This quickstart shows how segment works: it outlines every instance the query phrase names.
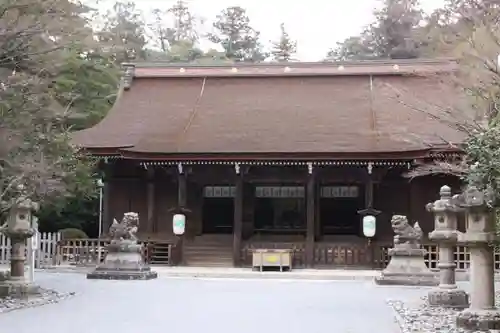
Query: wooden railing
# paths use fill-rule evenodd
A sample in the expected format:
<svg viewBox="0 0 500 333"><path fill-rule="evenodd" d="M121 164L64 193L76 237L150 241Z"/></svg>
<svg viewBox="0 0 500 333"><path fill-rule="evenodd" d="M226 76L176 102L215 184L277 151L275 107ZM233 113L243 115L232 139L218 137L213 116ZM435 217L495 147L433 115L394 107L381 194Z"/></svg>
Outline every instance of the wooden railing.
<svg viewBox="0 0 500 333"><path fill-rule="evenodd" d="M368 244L331 243L316 243L314 251L314 265L317 267L331 268L329 267L344 268L372 268L377 265L377 256L378 254L376 246L368 246Z"/></svg>
<svg viewBox="0 0 500 333"><path fill-rule="evenodd" d="M56 265L94 266L105 259L106 251L106 246L110 241L102 239L67 239L59 241L57 248L57 252L53 262ZM150 240L139 242L143 244L143 254L144 258L147 263L162 265L174 265L173 258L175 254L174 248L176 243L173 241L155 241Z"/></svg>
<svg viewBox="0 0 500 333"><path fill-rule="evenodd" d="M61 239L61 234L57 232L53 233L38 233L32 237L37 237L38 248L34 253L34 262L36 268L41 268L53 265L53 259L56 255L57 251L57 245ZM0 234L0 265L5 265L9 264L11 255L11 240L3 234ZM29 257L29 252L31 242L30 238L26 243L26 257Z"/></svg>
<svg viewBox="0 0 500 333"><path fill-rule="evenodd" d="M57 254L55 260L56 265L92 266L97 264L100 260L102 261L106 253L105 247L108 243L108 240L96 239L66 239L60 241L57 248Z"/></svg>
<svg viewBox="0 0 500 333"><path fill-rule="evenodd" d="M393 245L388 243L375 243L370 246L365 243L316 242L314 252L314 266L320 268L373 268L382 269L386 267L389 261L388 251ZM97 264L99 260L103 261L106 253L107 240L100 239L67 239L54 242L54 251L43 251L43 259L41 256L39 267L50 265L63 265L92 266ZM147 240L142 242L144 246L144 257L147 262L153 265L179 265L181 254L181 249L176 240ZM248 241L243 244L241 252L241 260L244 266L251 267L252 249L262 248L275 249L293 249L293 267L305 267L305 242L262 242ZM468 270L470 263L470 254L464 245L456 246L455 257L458 270ZM438 245L431 243L426 243L422 246L428 251L424 261L430 269L437 270L438 256ZM500 271L500 250L495 250L495 269ZM5 242L2 253L8 253L9 245ZM46 243L48 250L50 242L45 239L41 241ZM8 261L7 255L2 255L2 260Z"/></svg>
<svg viewBox="0 0 500 333"><path fill-rule="evenodd" d="M457 270L468 270L470 266L470 254L466 246L461 244L456 246L455 253L455 262L457 266ZM439 247L434 243L427 243L422 246L427 252L425 259L426 264L429 268L433 270L437 270L438 256ZM380 245L380 263L379 268L384 268L388 263L390 259L388 255L388 251L393 245ZM495 255L494 260L495 270L500 270L500 251L495 249Z"/></svg>
<svg viewBox="0 0 500 333"><path fill-rule="evenodd" d="M392 244L386 243L374 243L370 245L366 243L354 243L316 242L314 250L314 266L318 268L351 268L382 269L386 267L389 262L388 250L392 248ZM293 250L293 259L294 267L300 268L305 266L305 242L284 243L272 242L246 242L242 248L242 261L243 265L249 267L251 264L251 257L252 249L261 248L266 248L273 249L277 248ZM455 254L455 258L457 269L463 271L469 269L470 263L470 254L466 246L461 244L456 247ZM437 270L438 256L438 246L433 243L424 243L423 248L428 252L424 259L427 266L432 270ZM495 250L495 270L500 270L500 249Z"/></svg>

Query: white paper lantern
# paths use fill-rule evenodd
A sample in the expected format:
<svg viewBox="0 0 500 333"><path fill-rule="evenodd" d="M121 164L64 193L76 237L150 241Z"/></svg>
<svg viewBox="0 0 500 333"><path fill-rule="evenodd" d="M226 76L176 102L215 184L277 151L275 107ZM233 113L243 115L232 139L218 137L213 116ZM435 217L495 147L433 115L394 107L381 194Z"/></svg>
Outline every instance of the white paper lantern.
<svg viewBox="0 0 500 333"><path fill-rule="evenodd" d="M370 238L375 236L376 230L376 217L371 215L368 215L363 217L363 233L365 237L369 237Z"/></svg>
<svg viewBox="0 0 500 333"><path fill-rule="evenodd" d="M173 233L176 235L183 235L185 232L185 225L186 219L185 215L181 214L175 214L173 217Z"/></svg>

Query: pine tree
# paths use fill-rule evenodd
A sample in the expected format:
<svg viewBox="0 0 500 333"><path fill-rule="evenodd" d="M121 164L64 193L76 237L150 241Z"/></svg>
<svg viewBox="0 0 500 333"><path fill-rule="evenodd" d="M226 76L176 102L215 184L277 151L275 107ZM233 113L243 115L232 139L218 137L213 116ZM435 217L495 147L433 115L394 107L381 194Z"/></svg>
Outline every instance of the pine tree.
<svg viewBox="0 0 500 333"><path fill-rule="evenodd" d="M124 3L120 2L116 2L112 11L107 12L104 18L105 23L103 29L98 32L98 37L101 48L105 50L110 54L117 64L146 59L146 54L145 47L147 43L145 33L145 23L142 19L141 12L137 10L134 3L130 2Z"/></svg>
<svg viewBox="0 0 500 333"><path fill-rule="evenodd" d="M226 58L236 61L253 62L258 62L264 60L268 55L262 50L262 46L259 41L260 33L250 26L250 20L246 12L242 7L234 6L224 10L218 15L216 20L213 24L215 32L208 35L209 40L214 43L221 45L225 51Z"/></svg>
<svg viewBox="0 0 500 333"><path fill-rule="evenodd" d="M273 43L272 41L273 47L271 52L275 61L282 62L286 62L296 60L292 58L297 53L297 42L291 39L287 31L286 31L284 23L280 24L281 34L279 40Z"/></svg>
<svg viewBox="0 0 500 333"><path fill-rule="evenodd" d="M198 46L199 35L196 28L198 20L191 12L185 1L179 0L172 7L166 10L154 9L153 14L155 19L154 23L149 25L150 28L153 32L156 45L161 51L148 50L148 59L155 60L164 60L170 62L191 62L202 57L204 53ZM173 20L166 20L165 17L171 17ZM174 22L173 26L170 21Z"/></svg>
<svg viewBox="0 0 500 333"><path fill-rule="evenodd" d="M181 0L178 0L174 6L166 11L173 16L174 20L174 27L175 28L171 29L170 39L169 41L171 45L181 41L187 41L194 45L198 40L199 36L196 30L196 18L192 14L190 10L185 1Z"/></svg>
<svg viewBox="0 0 500 333"><path fill-rule="evenodd" d="M341 43L337 43L337 47L328 52L328 57L337 60L346 60L388 58L414 58L419 56L420 39L415 35L421 30L419 25L423 19L423 13L419 6L419 0L381 0L383 3L382 9L374 11L375 19L359 36L351 36Z"/></svg>

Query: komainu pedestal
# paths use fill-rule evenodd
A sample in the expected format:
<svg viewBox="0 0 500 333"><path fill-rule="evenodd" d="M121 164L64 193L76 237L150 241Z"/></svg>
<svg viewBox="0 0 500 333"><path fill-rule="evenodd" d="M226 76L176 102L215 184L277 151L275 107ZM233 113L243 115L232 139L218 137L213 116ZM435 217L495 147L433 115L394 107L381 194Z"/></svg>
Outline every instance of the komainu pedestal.
<svg viewBox="0 0 500 333"><path fill-rule="evenodd" d="M426 254L425 250L421 248L422 231L416 222L414 227L411 227L405 215L394 215L391 220L392 227L395 233L394 242L394 248L390 249L388 254L391 258L387 267L381 272L381 276L375 279L376 283L382 285L403 285L426 286L435 286L439 284L436 275L429 270L425 264L424 258Z"/></svg>
<svg viewBox="0 0 500 333"><path fill-rule="evenodd" d="M147 280L157 278L157 273L153 271L145 262L142 253L142 245L138 243L136 233L138 228L139 220L137 213L130 212L125 214L120 224L115 219L109 231L112 238L110 244L106 247L107 251L103 264L97 266L95 270L87 275L87 279L127 280Z"/></svg>

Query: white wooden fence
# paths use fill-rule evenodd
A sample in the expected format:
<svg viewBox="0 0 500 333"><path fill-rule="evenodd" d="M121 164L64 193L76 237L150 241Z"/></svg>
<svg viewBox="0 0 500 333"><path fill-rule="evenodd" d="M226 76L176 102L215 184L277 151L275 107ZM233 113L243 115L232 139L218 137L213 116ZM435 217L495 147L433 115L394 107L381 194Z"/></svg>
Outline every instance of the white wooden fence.
<svg viewBox="0 0 500 333"><path fill-rule="evenodd" d="M61 234L56 232L57 233L39 233L34 237L38 237L38 251L35 252L35 267L39 268L52 265L57 253L57 245L61 238ZM9 264L10 257L11 253L11 248L10 239L4 235L0 233L0 265L4 265Z"/></svg>

